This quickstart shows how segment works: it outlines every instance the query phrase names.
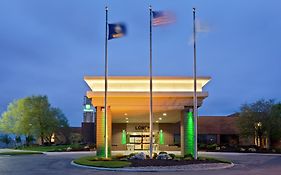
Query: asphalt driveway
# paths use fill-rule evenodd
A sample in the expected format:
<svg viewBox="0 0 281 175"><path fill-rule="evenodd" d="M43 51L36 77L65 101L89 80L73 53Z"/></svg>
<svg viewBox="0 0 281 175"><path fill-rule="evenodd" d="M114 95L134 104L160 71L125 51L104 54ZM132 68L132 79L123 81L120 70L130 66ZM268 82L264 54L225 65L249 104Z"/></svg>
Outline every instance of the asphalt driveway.
<svg viewBox="0 0 281 175"><path fill-rule="evenodd" d="M85 168L81 168L73 166L69 163L74 159L83 156L93 154L88 152L83 153L52 153L45 155L37 155L15 156L0 156L0 175L93 175L110 175L114 174L119 175L123 174L130 175L159 174L163 175L174 174L170 172L165 173L161 172L157 173L155 172L151 173L139 172L121 172L99 171L91 169ZM215 170L196 171L182 172L175 172L179 175L189 174L188 175L233 175L281 175L281 155L250 154L230 153L199 153L202 155L212 157L218 157L226 159L231 160L235 163L234 167L229 169Z"/></svg>

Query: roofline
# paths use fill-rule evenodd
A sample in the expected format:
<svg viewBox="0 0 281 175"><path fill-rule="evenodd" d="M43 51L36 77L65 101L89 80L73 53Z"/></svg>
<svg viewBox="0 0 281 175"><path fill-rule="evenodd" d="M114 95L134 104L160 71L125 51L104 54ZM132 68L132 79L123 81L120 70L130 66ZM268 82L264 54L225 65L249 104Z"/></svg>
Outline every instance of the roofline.
<svg viewBox="0 0 281 175"><path fill-rule="evenodd" d="M148 92L108 92L108 96L109 95L112 97L147 97L149 96ZM171 97L172 95L175 97L193 97L193 92L153 92L154 95L152 96L157 97ZM103 97L104 95L104 91L100 92L87 91L86 95L87 95L88 98L92 98L93 96L98 97ZM198 99L199 98L205 98L209 96L208 92L197 92Z"/></svg>
<svg viewBox="0 0 281 175"><path fill-rule="evenodd" d="M204 115L200 116L202 115L198 116L199 117L203 117L210 118L208 117L213 118L224 118L222 117L228 118L232 118L239 117L239 116L225 115L210 115L208 116Z"/></svg>
<svg viewBox="0 0 281 175"><path fill-rule="evenodd" d="M132 80L149 80L149 76L108 76L108 79L121 80L125 79ZM191 76L153 76L153 79L162 80L167 80L171 79L176 80L193 80L193 77ZM104 76L84 76L84 80L89 79L87 80L94 79L104 79ZM209 76L198 76L197 79L206 80L211 80L211 77Z"/></svg>

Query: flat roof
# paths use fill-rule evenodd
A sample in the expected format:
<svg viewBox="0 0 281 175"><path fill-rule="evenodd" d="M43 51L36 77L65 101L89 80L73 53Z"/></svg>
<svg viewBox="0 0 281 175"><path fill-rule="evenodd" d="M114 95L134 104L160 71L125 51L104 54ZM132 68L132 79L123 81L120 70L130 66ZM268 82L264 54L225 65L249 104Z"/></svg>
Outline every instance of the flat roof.
<svg viewBox="0 0 281 175"><path fill-rule="evenodd" d="M148 122L150 98L149 97L150 84L149 77L145 76L108 76L108 92L107 105L110 106L113 123L124 123L128 117L131 123L143 123ZM153 76L153 110L154 116L160 116L164 119L158 122L169 123L179 122L180 118L180 112L186 107L193 107L193 94L194 82L192 77L174 76ZM94 106L104 106L104 87L105 85L104 76L85 76L84 79L90 88L91 90L87 92L87 97L92 98L92 102ZM211 77L197 77L197 86L198 106L201 106L204 99L208 96L208 92L203 91L203 87L210 81ZM162 116L162 112L167 114L167 116ZM124 115L125 112L128 115Z"/></svg>
<svg viewBox="0 0 281 175"><path fill-rule="evenodd" d="M149 92L149 76L108 76L108 92ZM194 82L193 77L175 76L153 76L153 91L156 92L192 92L194 87ZM104 76L85 76L84 79L93 92L104 92ZM202 92L203 88L212 78L205 76L207 77L197 77L197 92Z"/></svg>

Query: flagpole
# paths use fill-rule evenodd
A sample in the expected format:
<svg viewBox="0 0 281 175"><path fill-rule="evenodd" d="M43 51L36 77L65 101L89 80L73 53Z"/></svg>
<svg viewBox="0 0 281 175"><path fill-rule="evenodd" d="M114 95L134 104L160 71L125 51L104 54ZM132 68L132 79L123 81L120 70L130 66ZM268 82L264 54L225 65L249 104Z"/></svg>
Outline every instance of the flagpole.
<svg viewBox="0 0 281 175"><path fill-rule="evenodd" d="M107 114L107 90L108 86L107 82L108 74L108 43L107 45L108 39L108 8L106 5L105 10L106 14L105 33L105 76L105 89L104 108L104 112L105 128L105 133L104 137L105 141L105 158L108 158L108 137Z"/></svg>
<svg viewBox="0 0 281 175"><path fill-rule="evenodd" d="M151 160L154 157L152 156L153 150L153 109L152 92L152 6L149 6L150 16L150 72L149 70L150 76L150 119L149 117L150 121L149 120L150 124L150 152L149 155Z"/></svg>
<svg viewBox="0 0 281 175"><path fill-rule="evenodd" d="M194 117L194 150L194 158L196 161L198 156L197 147L197 126L198 128L197 123L198 116L197 105L197 80L196 63L196 33L195 14L196 12L194 7L193 10L193 46L194 52L193 69L194 89L193 101Z"/></svg>

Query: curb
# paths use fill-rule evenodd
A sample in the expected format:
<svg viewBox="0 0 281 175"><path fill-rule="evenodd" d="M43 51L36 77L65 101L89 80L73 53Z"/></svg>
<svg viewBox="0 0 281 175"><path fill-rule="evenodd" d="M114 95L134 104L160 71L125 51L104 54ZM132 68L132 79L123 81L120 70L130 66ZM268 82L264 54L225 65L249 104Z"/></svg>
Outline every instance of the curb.
<svg viewBox="0 0 281 175"><path fill-rule="evenodd" d="M197 168L192 168L180 169L168 167L162 167L138 168L110 168L96 167L92 166L80 165L73 162L75 161L71 161L71 165L82 168L86 168L98 170L103 171L111 171L128 172L177 172L182 171L180 172L188 171L192 171L209 170L217 170L230 168L234 167L234 165L231 161L231 164L222 163L226 165L218 167L213 167Z"/></svg>
<svg viewBox="0 0 281 175"><path fill-rule="evenodd" d="M200 154L211 155L221 154L222 155L254 155L269 156L281 156L281 154L279 153L264 153L248 152L200 152Z"/></svg>

